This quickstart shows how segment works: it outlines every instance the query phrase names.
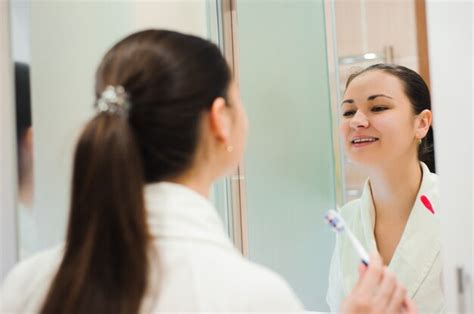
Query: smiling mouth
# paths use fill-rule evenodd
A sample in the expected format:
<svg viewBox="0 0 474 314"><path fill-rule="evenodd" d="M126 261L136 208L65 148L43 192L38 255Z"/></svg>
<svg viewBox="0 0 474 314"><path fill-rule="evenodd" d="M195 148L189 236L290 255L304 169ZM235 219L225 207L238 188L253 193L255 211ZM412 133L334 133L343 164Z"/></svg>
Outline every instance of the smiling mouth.
<svg viewBox="0 0 474 314"><path fill-rule="evenodd" d="M376 138L370 137L372 138L357 138L352 140L351 143L354 144L360 144L371 143L375 142L379 140L380 139Z"/></svg>

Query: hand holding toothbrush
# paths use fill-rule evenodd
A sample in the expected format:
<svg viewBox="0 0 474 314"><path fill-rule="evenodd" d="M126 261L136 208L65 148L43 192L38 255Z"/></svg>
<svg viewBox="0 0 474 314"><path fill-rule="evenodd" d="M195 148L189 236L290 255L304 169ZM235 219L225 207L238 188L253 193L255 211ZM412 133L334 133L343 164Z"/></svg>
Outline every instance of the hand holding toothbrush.
<svg viewBox="0 0 474 314"><path fill-rule="evenodd" d="M395 275L387 270L387 267L383 266L380 256L376 253L370 255L370 266L359 265L360 277L353 290L341 305L341 313L396 313L408 313L406 314L418 313L412 301L406 295L406 289L396 280Z"/></svg>
<svg viewBox="0 0 474 314"><path fill-rule="evenodd" d="M341 307L341 313L417 313L413 303L406 295L406 288L397 282L395 275L384 266L380 257L376 252L369 256L363 246L353 234L337 211L333 210L329 210L325 217L325 221L330 225L335 232L340 233L344 233L347 235L361 259L362 264L359 265L359 271L360 275L359 280L350 295L346 298Z"/></svg>

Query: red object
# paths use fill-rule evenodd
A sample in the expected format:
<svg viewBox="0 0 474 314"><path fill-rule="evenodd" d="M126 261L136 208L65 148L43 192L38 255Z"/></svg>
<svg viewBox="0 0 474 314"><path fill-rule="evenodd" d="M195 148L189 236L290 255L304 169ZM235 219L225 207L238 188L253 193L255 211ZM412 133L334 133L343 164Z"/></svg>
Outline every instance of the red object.
<svg viewBox="0 0 474 314"><path fill-rule="evenodd" d="M430 201L429 200L425 195L421 195L420 199L424 206L433 214L435 214L435 212Z"/></svg>

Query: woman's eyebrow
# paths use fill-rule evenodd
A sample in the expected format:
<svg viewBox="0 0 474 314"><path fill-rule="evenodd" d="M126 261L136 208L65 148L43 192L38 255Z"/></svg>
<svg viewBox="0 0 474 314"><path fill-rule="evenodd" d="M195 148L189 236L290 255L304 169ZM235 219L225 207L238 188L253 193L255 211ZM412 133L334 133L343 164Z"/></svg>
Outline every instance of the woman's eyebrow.
<svg viewBox="0 0 474 314"><path fill-rule="evenodd" d="M350 104L354 103L354 100L352 99L346 99L341 103L341 107L344 103L349 103Z"/></svg>
<svg viewBox="0 0 474 314"><path fill-rule="evenodd" d="M374 94L376 95L372 95L367 98L367 100L373 100L378 97L385 97L391 99L392 99L394 98L384 94Z"/></svg>
<svg viewBox="0 0 474 314"><path fill-rule="evenodd" d="M393 99L393 97L383 94L376 94L368 97L367 100L371 101L378 97L385 97L391 99ZM346 99L342 101L341 106L345 103L353 104L354 102L354 100L352 99Z"/></svg>

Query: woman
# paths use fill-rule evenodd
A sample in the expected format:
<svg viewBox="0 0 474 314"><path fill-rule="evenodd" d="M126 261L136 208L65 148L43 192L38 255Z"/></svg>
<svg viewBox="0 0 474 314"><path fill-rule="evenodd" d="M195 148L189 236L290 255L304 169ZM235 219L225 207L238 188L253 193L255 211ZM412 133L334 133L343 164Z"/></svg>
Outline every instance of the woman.
<svg viewBox="0 0 474 314"><path fill-rule="evenodd" d="M21 62L15 62L15 86L16 120L18 168L18 203L19 243L21 243L19 251L19 258L23 259L29 256L38 250L38 234L36 218L36 214L34 208L34 202L33 141L33 133L31 112L30 89L30 76L29 65Z"/></svg>
<svg viewBox="0 0 474 314"><path fill-rule="evenodd" d="M432 117L429 90L421 77L415 72L403 66L376 64L349 77L341 110L342 114L340 128L347 155L351 161L367 169L369 173L361 198L348 203L341 209L341 213L349 226L365 247L372 251L378 250L385 264L408 290L408 296L412 298L420 312L438 313L444 311L444 302L441 283L440 234L437 212L438 196L438 179L434 172L433 141L431 125ZM360 260L345 236L337 238L330 271L327 299L332 311L337 311L339 305L357 281L357 264Z"/></svg>
<svg viewBox="0 0 474 314"><path fill-rule="evenodd" d="M65 246L41 254L19 265L7 279L3 289L5 311L55 313L149 313L163 311L300 311L301 304L286 283L277 275L244 259L233 247L214 208L208 200L209 189L214 181L236 167L242 156L247 129L247 120L227 64L216 46L204 39L169 31L148 30L134 34L117 43L105 56L97 72L96 93L98 114L88 123L79 140L75 154L70 218ZM384 308L413 311L402 287L382 269L378 256L374 255L372 264L361 277L357 287L344 304L344 311L351 312ZM381 287L389 293L374 301L371 296Z"/></svg>

